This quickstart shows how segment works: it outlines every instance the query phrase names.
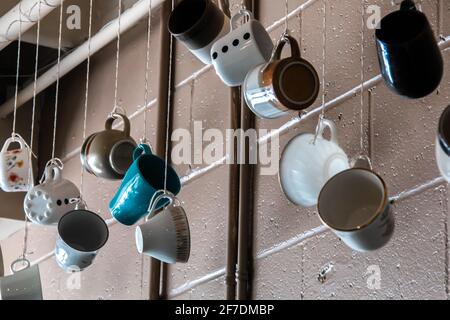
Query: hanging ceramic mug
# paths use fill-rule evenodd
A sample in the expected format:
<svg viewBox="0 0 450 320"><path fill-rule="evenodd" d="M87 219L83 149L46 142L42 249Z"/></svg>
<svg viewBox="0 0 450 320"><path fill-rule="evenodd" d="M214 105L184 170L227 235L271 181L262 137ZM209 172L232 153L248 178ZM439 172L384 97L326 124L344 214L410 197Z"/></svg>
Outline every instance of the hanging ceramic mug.
<svg viewBox="0 0 450 320"><path fill-rule="evenodd" d="M320 124L317 139L315 139L315 134L301 134L292 139L285 148L282 154L280 162L279 179L283 190L288 199L295 204L304 207L311 207L317 204L319 193L326 182L331 178L338 173L350 168L349 160L346 154L339 145L337 136L337 129L335 125L331 120L323 119ZM330 140L325 139L324 132L326 128L330 128L331 136Z"/></svg>
<svg viewBox="0 0 450 320"><path fill-rule="evenodd" d="M248 72L257 66L269 61L274 47L270 36L260 22L254 19L253 14L247 10L240 10L237 14L232 17L231 22L232 31L214 44L211 50L211 57L217 74L225 84L232 87L242 85ZM244 17L248 17L248 21L241 26L237 25L238 21Z"/></svg>
<svg viewBox="0 0 450 320"><path fill-rule="evenodd" d="M246 102L249 108L258 116L262 118L272 119L280 117L284 115L290 110L300 111L306 109L314 103L318 95L320 87L320 83L318 75L313 66L307 61L301 58L298 43L292 36L284 35L277 45L269 63L262 64L249 72L246 78L243 86L243 90ZM286 44L290 45L292 53L290 58L281 59L282 50Z"/></svg>
<svg viewBox="0 0 450 320"><path fill-rule="evenodd" d="M438 130L435 147L437 165L442 176L450 183L450 105L444 111L441 116L439 121Z"/></svg>
<svg viewBox="0 0 450 320"><path fill-rule="evenodd" d="M3 191L8 192L27 192L32 187L33 179L30 175L31 163L31 151L22 137L17 134L6 141L0 153L0 186ZM16 143L20 146L18 149L8 150L12 143Z"/></svg>
<svg viewBox="0 0 450 320"><path fill-rule="evenodd" d="M12 263L11 268L12 275L0 278L0 296L1 300L43 300L42 288L39 269L38 265L32 266L28 260L24 259L18 259ZM20 269L17 267L21 264L26 266Z"/></svg>
<svg viewBox="0 0 450 320"><path fill-rule="evenodd" d="M165 199L171 202L161 213L155 215L143 224L137 227L135 235L137 249L140 254L150 256L163 262L171 264L178 263L187 263L190 257L191 243L190 230L188 220L185 212L179 201L171 193L166 193L159 196L152 202L153 208L150 208L150 213L154 213L154 205Z"/></svg>
<svg viewBox="0 0 450 320"><path fill-rule="evenodd" d="M404 0L401 5L401 9L388 15L381 20L380 28L376 30L376 42L380 67L384 80L388 87L398 94L410 98L421 98L427 96L436 90L442 79L444 66L442 55L435 36L430 24L425 14L417 10L412 0Z"/></svg>
<svg viewBox="0 0 450 320"><path fill-rule="evenodd" d="M81 149L81 161L83 166L86 171L98 177L111 180L119 180L123 178L132 161L132 154L137 144L130 135L130 120L123 114L114 113L107 120L105 124L105 130L91 135L85 140ZM112 129L113 123L118 119L123 121L124 125L123 131Z"/></svg>
<svg viewBox="0 0 450 320"><path fill-rule="evenodd" d="M125 177L119 189L114 197L109 204L109 208L113 218L120 223L130 226L136 223L141 219L146 216L152 198L158 190L164 189L165 181L166 165L165 161L152 153L151 149L148 145L142 144L134 151L133 157L134 162L127 172ZM176 195L180 192L181 188L180 178L172 167L168 164L167 169L167 190ZM157 202L156 209L159 209L168 203L167 199Z"/></svg>
<svg viewBox="0 0 450 320"><path fill-rule="evenodd" d="M108 226L101 217L94 213L85 209L84 205L78 204L76 209L64 215L60 220L58 224L58 238L56 243L55 254L56 260L59 266L67 272L77 272L82 271L91 265L96 257L99 251L107 242L109 235Z"/></svg>
<svg viewBox="0 0 450 320"><path fill-rule="evenodd" d="M348 246L355 251L364 252L380 249L388 243L394 233L395 221L388 195L388 189L383 179L372 170L366 168L371 166L369 161L363 161L359 159L355 167L337 174L328 181L320 192L318 203L318 211L320 219L328 227Z"/></svg>
<svg viewBox="0 0 450 320"><path fill-rule="evenodd" d="M170 32L176 39L180 41L201 61L205 64L211 64L211 48L216 41L225 35L230 31L230 26L229 19L222 11L219 7L210 0L183 0L176 6L171 14L168 24L168 28Z"/></svg>
<svg viewBox="0 0 450 320"><path fill-rule="evenodd" d="M25 197L24 202L24 210L28 218L34 223L42 225L56 225L64 214L75 209L76 204L71 203L70 199L79 198L80 196L80 192L76 185L70 181L63 178L61 168L56 164L51 163L46 166L43 178L40 184L32 188Z"/></svg>

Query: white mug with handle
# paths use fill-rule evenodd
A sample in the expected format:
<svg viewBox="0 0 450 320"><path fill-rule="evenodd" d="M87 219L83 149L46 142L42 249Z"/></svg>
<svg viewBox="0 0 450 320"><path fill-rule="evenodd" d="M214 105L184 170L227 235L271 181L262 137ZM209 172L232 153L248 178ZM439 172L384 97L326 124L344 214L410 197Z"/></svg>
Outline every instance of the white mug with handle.
<svg viewBox="0 0 450 320"><path fill-rule="evenodd" d="M231 32L220 39L212 46L211 53L211 58L217 74L225 84L232 87L242 85L248 72L257 66L269 61L274 46L270 36L260 22L254 19L252 12L245 10L241 10L231 18ZM238 21L244 17L249 19L242 25L238 27Z"/></svg>
<svg viewBox="0 0 450 320"><path fill-rule="evenodd" d="M27 144L21 136L16 133L13 137L7 139L0 153L0 186L3 191L8 192L26 192L33 186L33 179L30 174L31 166L31 151ZM20 147L17 149L8 150L13 143L17 143Z"/></svg>
<svg viewBox="0 0 450 320"><path fill-rule="evenodd" d="M43 300L42 288L39 269L38 265L31 266L30 262L26 259L18 259L11 264L11 269L12 275L0 279L0 288L1 300ZM25 266L20 269L16 268L21 264Z"/></svg>

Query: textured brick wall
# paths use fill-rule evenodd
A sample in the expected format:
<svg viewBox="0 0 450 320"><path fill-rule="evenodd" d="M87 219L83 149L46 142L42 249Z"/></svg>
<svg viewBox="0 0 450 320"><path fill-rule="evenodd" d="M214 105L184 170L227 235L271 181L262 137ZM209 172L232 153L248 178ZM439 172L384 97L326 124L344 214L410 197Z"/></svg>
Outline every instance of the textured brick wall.
<svg viewBox="0 0 450 320"><path fill-rule="evenodd" d="M339 299L448 298L448 239L447 186L440 180L434 157L434 141L437 118L450 101L449 49L445 54L446 73L439 92L421 100L411 101L396 97L381 83L365 96L365 145L372 156L375 168L388 183L391 196L401 195L394 208L397 220L395 236L387 247L373 254L360 254L352 252L331 233L322 227L314 209L300 209L289 203L282 193L276 176L256 176L255 250L257 257L256 261L255 298L306 299ZM180 197L190 218L192 237L192 255L189 264L169 267L169 297L176 299L202 298L206 299L225 297L224 276L228 196L228 167L222 167L185 186ZM111 238L93 267L82 274L82 290L70 291L64 288L67 276L58 269L53 259L45 260L41 265L46 298L123 299L146 297L148 273L141 274L141 259L134 250L134 230L116 225L111 228ZM326 66L328 99L337 97L358 85L360 80L360 0L328 0L328 57ZM204 128L226 129L229 121L228 91L210 69L198 77L195 83L192 113L190 109L191 88L189 83L176 89L175 97L174 128L188 128L191 120L202 120ZM145 22L124 36L122 48L119 93L122 104L131 115L144 102ZM64 107L58 132L58 150L61 157L65 156L81 144L84 69L80 68L63 81L61 103ZM112 44L93 59L88 132L100 129L113 104L115 44ZM328 112L327 117L338 123L340 144L351 157L359 152L360 130L360 98L356 95ZM320 75L322 68L322 1L318 0L302 14L302 55L314 64ZM117 187L117 183L107 183L86 175L85 185L86 199L92 209L109 219L107 204ZM55 229L33 227L30 237L30 258L36 259L50 252L54 245ZM177 45L176 84L181 82L203 66L182 47ZM266 27L284 15L284 1L261 0L261 19ZM379 74L372 31L366 29L366 80ZM317 118L312 118L301 123L281 138L282 147L299 132L313 132ZM381 272L381 290L368 289L366 270L371 265L378 265ZM7 260L17 257L22 237L20 233L2 244ZM426 0L422 5L436 31L439 27L438 0ZM152 90L156 89L158 36L156 20L152 49ZM76 157L67 161L64 174L79 184L80 161ZM450 2L443 0L441 34L450 35ZM274 121L258 121L257 127L267 129L278 128L291 118L287 117ZM141 137L143 130L143 118L140 114L132 122L134 136ZM331 263L334 267L323 284L316 279L322 267ZM149 114L149 136L155 140L156 112L152 109ZM293 35L299 38L300 18L292 18L289 25ZM381 5L384 15L391 10L389 1L373 0L369 3ZM306 0L289 0L291 11ZM176 168L181 176L190 172L187 165ZM283 30L282 26L270 33L275 41ZM320 106L320 98L312 108ZM147 270L146 258L143 267Z"/></svg>

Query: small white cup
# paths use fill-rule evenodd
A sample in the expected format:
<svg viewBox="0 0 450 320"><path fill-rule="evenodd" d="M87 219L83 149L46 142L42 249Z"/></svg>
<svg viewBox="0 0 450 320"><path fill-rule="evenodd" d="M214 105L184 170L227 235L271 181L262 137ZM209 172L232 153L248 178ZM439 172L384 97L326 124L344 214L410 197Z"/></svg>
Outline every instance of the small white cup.
<svg viewBox="0 0 450 320"><path fill-rule="evenodd" d="M159 203L162 199L168 199L170 203L161 213L154 215L146 222L136 228L135 236L137 251L141 254L147 255L166 263L171 264L178 263L184 263L188 262L190 256L191 242L189 225L187 217L185 212L178 200L172 194L162 194L152 201L152 205ZM150 213L153 214L154 209L149 209Z"/></svg>
<svg viewBox="0 0 450 320"><path fill-rule="evenodd" d="M20 259L13 262L11 266L12 275L6 277L0 278L0 292L1 300L43 300L42 289L39 269L38 265L31 266L29 261L25 259ZM20 263L25 264L25 267L19 270L16 268Z"/></svg>
<svg viewBox="0 0 450 320"><path fill-rule="evenodd" d="M269 61L274 47L270 36L260 22L254 19L252 13L247 10L241 10L230 20L232 31L214 43L211 50L211 58L217 74L225 84L231 87L242 85L248 72L257 66ZM248 17L248 21L241 26L237 26L238 21L245 16Z"/></svg>
<svg viewBox="0 0 450 320"><path fill-rule="evenodd" d="M56 260L59 266L67 272L77 272L82 271L92 264L98 252L107 242L109 235L108 227L103 219L95 213L82 209L78 209L68 213L61 218L58 225L58 238L56 243L55 254Z"/></svg>
<svg viewBox="0 0 450 320"><path fill-rule="evenodd" d="M292 139L285 148L281 157L280 163L279 178L281 186L288 199L295 204L304 207L311 207L316 205L320 191L326 182L332 177L338 173L350 168L349 160L346 154L339 145L337 137L337 129L334 123L324 118L321 122L316 142L314 134L301 134ZM330 130L331 134L331 140L326 140L323 135L327 126Z"/></svg>
<svg viewBox="0 0 450 320"><path fill-rule="evenodd" d="M46 167L43 179L41 184L34 187L26 194L24 201L24 210L28 218L34 223L42 225L53 225L57 224L63 215L75 209L76 205L69 200L75 199L80 197L80 192L76 186L70 181L62 178L62 173L60 168L56 164L51 164Z"/></svg>
<svg viewBox="0 0 450 320"><path fill-rule="evenodd" d="M0 153L0 186L3 191L8 192L27 192L32 187L33 179L30 175L31 161L31 152L23 138L16 134L14 137L7 139ZM8 150L11 144L16 143L20 145L20 149Z"/></svg>
<svg viewBox="0 0 450 320"><path fill-rule="evenodd" d="M387 187L383 179L371 170L364 168L355 167L337 174L326 183L319 196L318 207L319 216L323 223L327 226L348 246L355 251L364 252L373 251L379 249L388 243L394 233L395 225L395 221L388 195Z"/></svg>

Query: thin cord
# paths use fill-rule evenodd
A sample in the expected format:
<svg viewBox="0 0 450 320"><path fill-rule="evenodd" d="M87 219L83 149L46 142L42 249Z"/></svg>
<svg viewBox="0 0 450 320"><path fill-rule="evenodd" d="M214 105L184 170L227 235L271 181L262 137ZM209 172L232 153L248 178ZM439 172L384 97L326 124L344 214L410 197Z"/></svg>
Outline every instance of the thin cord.
<svg viewBox="0 0 450 320"><path fill-rule="evenodd" d="M193 115L193 108L195 93L195 84L196 80L195 78L191 81L190 88L190 97L189 116L190 114L189 129L191 135L192 135L194 130L193 127L194 118ZM192 160L195 159L195 154L194 145L191 141L191 162L189 164L189 170L191 171L193 167L193 161Z"/></svg>
<svg viewBox="0 0 450 320"><path fill-rule="evenodd" d="M285 0L285 29L284 33L287 34L288 34L289 30L289 16L288 18L289 12L289 0Z"/></svg>
<svg viewBox="0 0 450 320"><path fill-rule="evenodd" d="M144 104L145 108L144 111L144 134L143 143L147 142L147 131L148 127L147 118L147 112L149 96L149 84L150 80L149 77L150 59L151 37L152 12L152 1L149 1L148 14L147 38L146 58L145 79L145 93Z"/></svg>
<svg viewBox="0 0 450 320"><path fill-rule="evenodd" d="M19 77L20 69L21 46L22 35L22 21L23 20L19 19L19 26L18 47L17 53L16 70L16 85L15 90L14 107L13 122L13 126L12 131L14 137L16 133L17 112L18 100ZM22 3L18 6L20 7Z"/></svg>
<svg viewBox="0 0 450 320"><path fill-rule="evenodd" d="M39 67L39 54L40 38L41 20L40 22L41 14L41 2L39 2L38 7L37 31L36 40L35 66L34 79L32 109L31 131L30 152L30 159L32 159L34 140L35 120L36 106L37 84L37 78ZM24 232L23 247L22 258L26 259L28 240L29 229L28 226L28 218L26 214L24 223L25 225ZM29 177L29 183L34 185L33 172L33 163L32 160L30 164Z"/></svg>
<svg viewBox="0 0 450 320"><path fill-rule="evenodd" d="M60 74L61 49L62 41L63 9L63 3L60 7L60 14L59 29L58 50L57 75L56 84L55 106L54 121L53 135L52 154L52 159L56 158L55 157L56 142L57 124L58 109L59 97Z"/></svg>
<svg viewBox="0 0 450 320"><path fill-rule="evenodd" d="M322 71L322 107L321 114L319 117L318 123L316 128L316 132L314 142L315 143L318 137L323 119L325 118L325 110L327 90L326 89L326 73L327 45L326 47L327 41L327 5L326 0L323 0L323 36L322 40L323 52L322 50L323 55L322 60L323 60Z"/></svg>
<svg viewBox="0 0 450 320"><path fill-rule="evenodd" d="M365 65L364 52L365 32L365 0L361 0L361 84L360 101L361 105L360 116L360 147L361 155L363 155L365 150L364 149L364 89L365 69L364 71Z"/></svg>
<svg viewBox="0 0 450 320"><path fill-rule="evenodd" d="M115 84L113 113L117 112L118 106L118 87L119 73L120 53L121 31L121 27L122 5L122 0L119 0L118 17L117 39L116 59L115 76Z"/></svg>
<svg viewBox="0 0 450 320"><path fill-rule="evenodd" d="M299 32L299 45L300 51L302 50L303 34L303 10L300 10L298 14Z"/></svg>
<svg viewBox="0 0 450 320"><path fill-rule="evenodd" d="M167 109L166 126L166 135L165 166L164 187L164 191L167 192L168 167L169 154L170 130L170 119L172 91L172 78L173 56L173 37L174 36L170 35L170 44L169 57L169 61L168 92ZM174 9L176 1L172 0L172 10Z"/></svg>
<svg viewBox="0 0 450 320"><path fill-rule="evenodd" d="M93 0L90 0L89 22L88 41L88 52L86 76L85 93L84 115L83 126L83 142L86 138L87 124L87 117L88 109L89 91L90 73L91 55L91 51L92 29L92 20L93 4ZM84 193L84 169L82 165L81 167L80 194L80 198L83 199Z"/></svg>
<svg viewBox="0 0 450 320"><path fill-rule="evenodd" d="M147 113L149 94L149 84L150 80L149 77L150 59L151 37L152 15L152 0L149 1L148 14L147 37L146 59L145 78L145 83L144 114L144 130L143 143L148 143L147 134L147 125L148 127L147 118ZM141 268L140 272L141 278L141 283L140 287L141 293L141 299L143 298L144 286L144 267L145 257L143 254L141 257Z"/></svg>

